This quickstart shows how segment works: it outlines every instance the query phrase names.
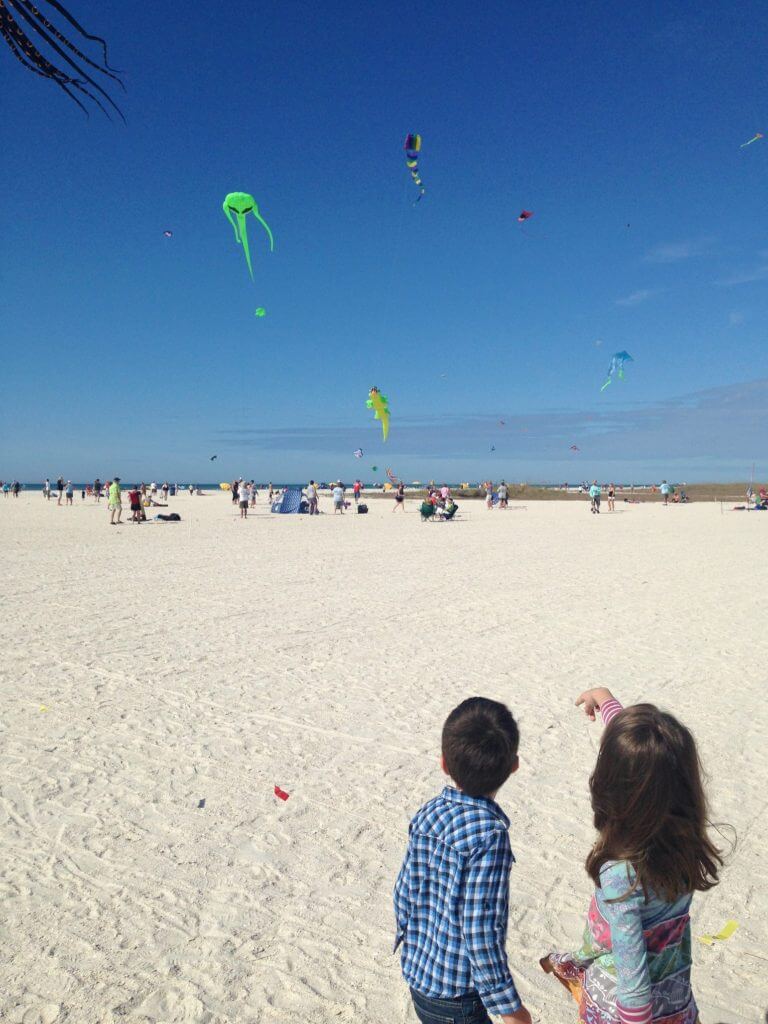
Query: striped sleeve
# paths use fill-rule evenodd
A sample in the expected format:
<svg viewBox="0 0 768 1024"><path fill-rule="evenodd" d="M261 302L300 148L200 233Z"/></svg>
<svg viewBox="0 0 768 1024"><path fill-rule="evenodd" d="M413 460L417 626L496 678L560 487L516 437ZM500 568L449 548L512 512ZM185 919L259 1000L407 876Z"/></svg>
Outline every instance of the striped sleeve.
<svg viewBox="0 0 768 1024"><path fill-rule="evenodd" d="M604 702L600 708L600 712L604 725L608 725L623 709L622 704L613 697L609 700Z"/></svg>

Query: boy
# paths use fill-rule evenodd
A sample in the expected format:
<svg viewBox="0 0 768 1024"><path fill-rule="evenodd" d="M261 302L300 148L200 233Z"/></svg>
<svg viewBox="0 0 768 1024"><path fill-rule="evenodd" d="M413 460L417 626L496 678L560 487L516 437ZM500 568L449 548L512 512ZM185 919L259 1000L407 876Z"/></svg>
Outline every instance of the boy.
<svg viewBox="0 0 768 1024"><path fill-rule="evenodd" d="M440 1021L468 1024L491 1024L489 1013L498 1014L506 1024L531 1024L531 1016L521 1002L509 969L505 950L508 918L509 872L513 859L508 834L509 820L494 799L501 786L518 767L518 728L509 710L499 702L477 697L463 701L448 717L443 727L441 767L454 783L422 807L410 824L408 849L395 886L394 899L397 931L395 949L402 944L401 962L404 977L410 988L416 1015L423 1024Z"/></svg>

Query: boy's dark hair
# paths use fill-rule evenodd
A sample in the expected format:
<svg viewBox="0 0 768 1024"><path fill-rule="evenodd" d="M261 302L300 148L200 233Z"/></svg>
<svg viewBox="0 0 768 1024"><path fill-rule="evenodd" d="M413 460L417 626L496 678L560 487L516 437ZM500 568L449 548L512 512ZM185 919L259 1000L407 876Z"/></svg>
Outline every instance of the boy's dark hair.
<svg viewBox="0 0 768 1024"><path fill-rule="evenodd" d="M482 697L473 697L464 701L451 712L445 722L442 734L442 751L448 773L461 790L471 796L485 796L498 790L515 768L519 739L519 731L514 718L508 708L502 703Z"/></svg>

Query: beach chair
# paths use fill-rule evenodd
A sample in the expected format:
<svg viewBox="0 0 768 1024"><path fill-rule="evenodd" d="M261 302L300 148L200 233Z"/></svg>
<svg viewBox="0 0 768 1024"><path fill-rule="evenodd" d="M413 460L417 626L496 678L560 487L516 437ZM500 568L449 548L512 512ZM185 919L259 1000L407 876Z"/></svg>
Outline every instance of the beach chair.
<svg viewBox="0 0 768 1024"><path fill-rule="evenodd" d="M435 506L430 502L424 501L420 507L421 520L422 522L435 521Z"/></svg>
<svg viewBox="0 0 768 1024"><path fill-rule="evenodd" d="M458 511L458 505L454 504L450 510L444 510L442 516L443 521L446 522L451 521L455 516Z"/></svg>

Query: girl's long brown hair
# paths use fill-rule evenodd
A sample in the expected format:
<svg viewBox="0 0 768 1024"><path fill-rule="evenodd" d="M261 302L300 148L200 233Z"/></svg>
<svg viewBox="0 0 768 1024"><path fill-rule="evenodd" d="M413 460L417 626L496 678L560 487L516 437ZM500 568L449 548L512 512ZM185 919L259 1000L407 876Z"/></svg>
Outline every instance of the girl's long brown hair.
<svg viewBox="0 0 768 1024"><path fill-rule="evenodd" d="M602 865L611 860L626 860L634 867L637 876L635 885L654 892L671 902L686 893L708 890L717 884L722 857L707 835L707 811L696 744L691 732L672 716L647 703L628 707L607 725L590 785L594 822L599 835L586 861L587 871L598 887Z"/></svg>

